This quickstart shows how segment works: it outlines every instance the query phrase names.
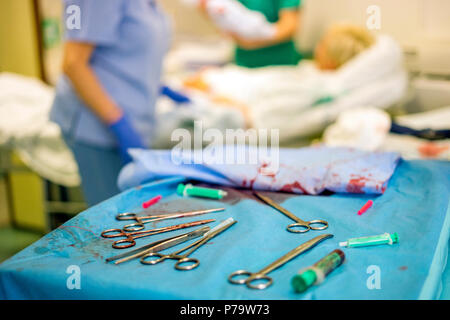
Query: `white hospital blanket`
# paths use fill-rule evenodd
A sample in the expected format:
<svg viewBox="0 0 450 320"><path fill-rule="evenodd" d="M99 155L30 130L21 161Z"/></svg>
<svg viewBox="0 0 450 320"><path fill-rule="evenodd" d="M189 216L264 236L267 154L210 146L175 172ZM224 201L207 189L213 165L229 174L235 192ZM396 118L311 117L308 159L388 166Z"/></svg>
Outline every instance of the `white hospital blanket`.
<svg viewBox="0 0 450 320"><path fill-rule="evenodd" d="M9 73L0 73L0 145L15 149L25 164L45 178L56 183L66 186L76 186L80 184L77 165L70 150L66 146L61 137L59 127L55 124L49 121L49 113L54 95L53 89L38 80L31 78Z"/></svg>
<svg viewBox="0 0 450 320"><path fill-rule="evenodd" d="M325 131L322 139L325 145L336 147L351 147L363 150L372 151L395 151L400 153L403 159L409 160L418 159L429 159L450 160L450 139L446 139L434 141L430 141L413 136L390 133L391 120L389 115L382 110L367 107L348 110L340 114L336 122L328 127ZM450 106L431 111L397 117L395 119L396 123L419 130L428 128L437 130L450 128Z"/></svg>

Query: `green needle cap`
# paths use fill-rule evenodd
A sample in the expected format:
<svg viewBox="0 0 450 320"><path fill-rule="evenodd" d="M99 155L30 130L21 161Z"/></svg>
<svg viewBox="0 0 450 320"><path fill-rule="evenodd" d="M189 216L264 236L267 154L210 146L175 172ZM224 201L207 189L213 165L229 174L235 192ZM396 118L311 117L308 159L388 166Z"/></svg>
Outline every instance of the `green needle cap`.
<svg viewBox="0 0 450 320"><path fill-rule="evenodd" d="M312 270L307 270L301 274L297 274L292 278L291 283L293 287L296 292L303 292L307 289L316 281L317 277L314 271Z"/></svg>
<svg viewBox="0 0 450 320"><path fill-rule="evenodd" d="M185 185L180 183L177 188L177 192L178 194L183 195L185 189Z"/></svg>
<svg viewBox="0 0 450 320"><path fill-rule="evenodd" d="M399 239L398 236L398 235L396 232L391 235L391 240L392 238L393 243L397 243Z"/></svg>

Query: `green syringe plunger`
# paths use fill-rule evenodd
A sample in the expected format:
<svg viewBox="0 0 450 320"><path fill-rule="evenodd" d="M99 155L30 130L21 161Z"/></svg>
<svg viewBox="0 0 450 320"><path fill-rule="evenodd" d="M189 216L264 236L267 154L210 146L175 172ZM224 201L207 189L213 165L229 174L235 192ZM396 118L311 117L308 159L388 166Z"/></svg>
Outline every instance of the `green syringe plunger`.
<svg viewBox="0 0 450 320"><path fill-rule="evenodd" d="M192 184L179 184L177 188L177 192L179 195L186 196L201 197L215 199L221 199L228 194L224 190L209 188L193 186Z"/></svg>

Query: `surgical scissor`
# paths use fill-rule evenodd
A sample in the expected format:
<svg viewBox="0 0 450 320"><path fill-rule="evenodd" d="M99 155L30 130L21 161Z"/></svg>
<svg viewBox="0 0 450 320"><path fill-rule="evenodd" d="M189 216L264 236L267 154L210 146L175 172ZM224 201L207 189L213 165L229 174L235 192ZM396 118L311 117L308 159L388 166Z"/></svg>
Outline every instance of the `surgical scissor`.
<svg viewBox="0 0 450 320"><path fill-rule="evenodd" d="M215 219L209 219L207 220L203 220L197 221L165 227L159 228L143 231L129 232L119 229L112 229L104 230L101 234L102 237L107 238L125 237L126 239L117 240L112 244L113 248L118 249L123 249L135 246L136 242L135 241L136 239L170 231L191 227L208 223L215 221Z"/></svg>
<svg viewBox="0 0 450 320"><path fill-rule="evenodd" d="M290 232L297 233L302 233L307 232L310 230L323 230L328 228L328 222L323 220L317 220L305 221L299 218L289 211L282 207L278 204L269 198L259 193L255 192L254 191L254 195L270 206L274 208L280 212L284 214L295 222L295 223L288 225L286 229ZM318 226L314 227L313 224L318 224L323 226ZM296 228L302 228L300 229L294 229Z"/></svg>
<svg viewBox="0 0 450 320"><path fill-rule="evenodd" d="M200 263L198 259L194 258L189 258L188 256L201 246L220 233L224 231L233 225L237 222L233 218L229 218L221 223L217 226L206 233L204 235L202 238L187 246L177 251L167 255L153 252L145 255L141 258L141 263L145 264L154 265L158 263L162 262L167 259L172 259L177 261L175 265L175 269L184 271L193 269L197 267ZM191 249L184 254L180 255L181 252L188 250ZM157 257L157 259L152 259L150 260L146 259L152 257Z"/></svg>
<svg viewBox="0 0 450 320"><path fill-rule="evenodd" d="M106 259L106 263L107 262L115 261L114 264L119 264L142 256L151 252L158 252L169 248L190 240L198 237L202 236L211 229L209 226L204 226L200 228L190 232L164 239L156 241L152 243L143 246L137 249L126 252Z"/></svg>
<svg viewBox="0 0 450 320"><path fill-rule="evenodd" d="M124 221L131 220L135 220L136 223L129 224L123 227L123 231L130 232L143 230L145 226L143 225L145 224L164 220L188 217L210 213L217 212L226 210L224 208L216 208L212 209L208 209L185 212L181 212L161 215L155 215L139 216L135 213L131 213L129 212L125 213L121 213L116 216L116 220Z"/></svg>
<svg viewBox="0 0 450 320"><path fill-rule="evenodd" d="M273 281L271 277L267 276L267 274L283 265L294 258L317 245L317 244L326 239L333 237L333 235L329 234L325 234L316 237L302 244L285 255L275 261L266 267L255 273L250 272L245 270L239 270L234 272L228 277L228 281L234 284L245 284L248 288L255 289L264 289L271 285ZM251 283L259 280L265 280L265 282L255 285ZM240 279L232 279L238 276L247 276L246 278Z"/></svg>

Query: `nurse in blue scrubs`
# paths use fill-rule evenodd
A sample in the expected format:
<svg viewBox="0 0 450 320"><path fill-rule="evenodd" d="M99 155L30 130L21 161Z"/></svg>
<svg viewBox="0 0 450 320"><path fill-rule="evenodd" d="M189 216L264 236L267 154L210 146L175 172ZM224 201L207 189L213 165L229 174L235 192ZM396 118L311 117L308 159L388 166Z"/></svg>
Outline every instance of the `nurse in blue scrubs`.
<svg viewBox="0 0 450 320"><path fill-rule="evenodd" d="M160 79L163 57L169 48L170 30L168 20L156 0L65 0L66 26L63 65L63 74L57 83L56 94L51 113L51 120L59 124L65 141L73 153L78 164L84 194L87 204L93 205L118 193L117 176L123 165L131 160L126 149L151 147L155 102L161 92ZM79 9L79 16L71 16L74 6ZM80 17L78 24L73 21Z"/></svg>

